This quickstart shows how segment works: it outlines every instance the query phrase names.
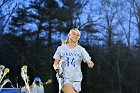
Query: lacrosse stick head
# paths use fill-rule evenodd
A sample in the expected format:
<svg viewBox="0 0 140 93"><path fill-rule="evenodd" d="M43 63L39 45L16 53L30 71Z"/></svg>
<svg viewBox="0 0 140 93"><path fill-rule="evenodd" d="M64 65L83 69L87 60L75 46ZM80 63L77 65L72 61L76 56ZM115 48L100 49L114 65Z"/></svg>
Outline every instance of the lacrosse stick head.
<svg viewBox="0 0 140 93"><path fill-rule="evenodd" d="M4 65L0 65L0 70L4 70L5 68L5 66Z"/></svg>
<svg viewBox="0 0 140 93"><path fill-rule="evenodd" d="M10 70L7 68L4 69L3 77L8 73L9 73Z"/></svg>
<svg viewBox="0 0 140 93"><path fill-rule="evenodd" d="M5 70L5 66L4 65L0 65L0 75L4 74L3 73L4 68Z"/></svg>
<svg viewBox="0 0 140 93"><path fill-rule="evenodd" d="M2 77L3 71L5 68L5 66L4 65L0 65L0 79Z"/></svg>
<svg viewBox="0 0 140 93"><path fill-rule="evenodd" d="M59 63L59 67L57 68L61 69L63 64L65 60L66 59L62 58Z"/></svg>
<svg viewBox="0 0 140 93"><path fill-rule="evenodd" d="M65 60L63 59L62 58L59 62L59 64L54 64L53 67L56 71L57 73L58 71L59 70L63 67L61 66L63 61Z"/></svg>
<svg viewBox="0 0 140 93"><path fill-rule="evenodd" d="M22 77L24 81L28 82L29 82L29 77L27 75L27 66L25 65L21 67L21 77ZM26 80L27 80L28 81L26 81Z"/></svg>
<svg viewBox="0 0 140 93"><path fill-rule="evenodd" d="M63 72L63 68L65 59L61 59L58 65L58 69L55 71L57 71L57 75L59 78L63 78L63 74L62 76Z"/></svg>
<svg viewBox="0 0 140 93"><path fill-rule="evenodd" d="M27 66L25 65L20 69L22 70L26 72L27 72Z"/></svg>
<svg viewBox="0 0 140 93"><path fill-rule="evenodd" d="M50 78L49 80L44 83L44 84L49 85L47 84L52 83L52 81Z"/></svg>

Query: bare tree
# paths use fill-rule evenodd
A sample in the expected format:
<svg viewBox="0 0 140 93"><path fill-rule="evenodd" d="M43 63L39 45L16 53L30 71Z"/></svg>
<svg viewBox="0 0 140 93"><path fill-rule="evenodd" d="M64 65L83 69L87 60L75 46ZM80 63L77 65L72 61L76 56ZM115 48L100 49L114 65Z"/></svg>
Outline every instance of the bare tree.
<svg viewBox="0 0 140 93"><path fill-rule="evenodd" d="M0 3L0 34L2 35L3 34L6 27L12 15L15 11L17 7L20 3L21 2L16 1L16 2L12 0L1 0Z"/></svg>
<svg viewBox="0 0 140 93"><path fill-rule="evenodd" d="M119 92L122 93L121 83L121 79L119 63L120 57L120 49L118 49L117 56L119 57L115 58L114 56L115 56L113 52L114 48L114 44L116 43L118 39L114 38L119 36L117 28L119 26L118 22L119 22L117 14L120 12L120 8L119 10L120 4L122 2L117 1L103 0L98 0L100 1L96 1L98 2L98 6L96 6L96 10L95 9L94 12L96 11L96 12L99 17L99 19L96 23L97 27L100 32L102 36L102 40L104 40L104 44L107 45L108 58L106 58L108 66L110 66L112 70L111 72L109 70L106 74L113 74L112 72L116 72L114 73L116 74L118 78L118 82ZM116 77L112 78L111 78L107 76L108 79L111 85L111 89L113 90L115 86L114 83L114 78ZM115 61L115 63L112 62ZM117 67L117 71L116 69Z"/></svg>
<svg viewBox="0 0 140 93"><path fill-rule="evenodd" d="M137 21L133 22L137 27L138 29L139 39L140 41L140 1L138 0L129 0L130 5L132 6L133 10L132 12L134 13L134 16L136 20Z"/></svg>

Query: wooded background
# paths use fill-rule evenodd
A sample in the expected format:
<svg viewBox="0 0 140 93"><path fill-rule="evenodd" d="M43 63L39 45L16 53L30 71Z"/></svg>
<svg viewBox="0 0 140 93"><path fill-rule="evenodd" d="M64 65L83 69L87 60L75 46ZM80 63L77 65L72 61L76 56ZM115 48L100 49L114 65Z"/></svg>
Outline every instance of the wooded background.
<svg viewBox="0 0 140 93"><path fill-rule="evenodd" d="M54 61L52 57L57 48L61 43L61 39L65 39L70 29L76 27L81 31L81 38L79 42L88 51L92 58L96 66L92 69L87 68L86 64L82 63L82 69L84 77L82 84L82 93L140 93L140 0L22 0L1 0L0 3L0 64L2 64L9 68L10 72L7 77L16 85L16 81L22 87L24 83L20 75L20 70L23 65L28 65L28 74L30 78L30 85L32 82L34 77L38 76L41 77L42 81L45 82L49 79L52 79L52 84L44 85L46 93L57 93L58 89L58 84L55 77L55 72L52 67L53 61Z"/></svg>

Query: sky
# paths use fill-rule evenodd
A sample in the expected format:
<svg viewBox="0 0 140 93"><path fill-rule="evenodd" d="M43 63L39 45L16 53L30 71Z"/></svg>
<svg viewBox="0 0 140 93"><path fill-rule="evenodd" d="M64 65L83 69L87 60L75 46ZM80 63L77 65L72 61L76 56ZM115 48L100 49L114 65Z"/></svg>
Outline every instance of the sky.
<svg viewBox="0 0 140 93"><path fill-rule="evenodd" d="M89 2L87 6L85 7L83 11L84 11L82 15L81 16L81 21L83 24L87 22L88 14L90 14L92 18L93 21L95 21L99 18L101 17L102 19L101 21L98 21L95 23L100 24L105 26L106 25L105 21L107 20L103 19L104 17L105 19L105 11L104 13L103 10L102 11L104 14L100 14L100 13L99 9L103 6L99 4L99 1L101 0L94 0L94 3L93 0L89 0ZM130 5L128 3L127 5L129 6L126 6L123 8L124 12L123 10L121 14L126 17L125 18L127 21L124 22L123 25L124 26L126 31L128 30L129 23L128 25L129 16L130 16L128 12L129 12ZM137 25L132 24L131 27L131 44L135 44L136 43L135 39L136 40L137 37L138 39L138 30L136 26ZM124 36L124 32L121 26L117 26L114 30L116 30L113 32L123 34L123 37L114 37L117 39L124 39L124 42L126 42L126 36ZM26 5L29 5L29 1L31 0L14 0L11 2L23 3ZM96 36L103 37L102 33L107 33L98 25L94 28L100 29L99 30L102 32L95 35L98 35ZM3 11L7 11L3 13L5 13L5 15L8 11L8 9L10 6L11 8L14 7L15 3L13 3L12 6L10 5L6 6ZM61 39L66 39L66 37L63 32L60 36ZM133 23L134 22L136 22L136 19L134 15L132 18ZM60 4L58 5L62 6L64 5L60 2L58 1L60 0L55 0ZM112 21L114 22L113 24L117 23L118 20L116 20ZM1 0L0 3L2 2ZM111 11L110 14L111 16ZM84 35L84 30L83 33ZM52 36L55 37L57 36ZM116 18L117 19L117 15ZM32 27L31 25L30 27ZM138 2L139 4L139 1Z"/></svg>

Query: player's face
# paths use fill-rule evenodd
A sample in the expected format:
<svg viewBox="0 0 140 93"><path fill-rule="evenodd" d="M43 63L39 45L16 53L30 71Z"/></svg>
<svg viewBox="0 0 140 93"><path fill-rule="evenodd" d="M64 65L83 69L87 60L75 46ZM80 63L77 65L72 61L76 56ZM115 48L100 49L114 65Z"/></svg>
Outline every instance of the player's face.
<svg viewBox="0 0 140 93"><path fill-rule="evenodd" d="M73 30L69 33L69 37L70 41L75 42L73 43L77 43L80 38L80 34L79 30Z"/></svg>

